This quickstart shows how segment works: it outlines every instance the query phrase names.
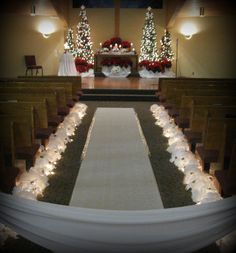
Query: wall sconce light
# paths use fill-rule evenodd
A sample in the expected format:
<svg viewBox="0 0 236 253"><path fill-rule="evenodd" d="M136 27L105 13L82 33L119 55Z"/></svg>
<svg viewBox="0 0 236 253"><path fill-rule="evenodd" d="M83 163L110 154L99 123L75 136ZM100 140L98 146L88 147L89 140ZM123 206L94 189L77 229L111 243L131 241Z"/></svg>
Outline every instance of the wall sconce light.
<svg viewBox="0 0 236 253"><path fill-rule="evenodd" d="M204 7L200 7L200 17L204 17Z"/></svg>
<svg viewBox="0 0 236 253"><path fill-rule="evenodd" d="M184 35L185 39L190 40L192 38L192 34L190 34L186 35L188 34Z"/></svg>
<svg viewBox="0 0 236 253"><path fill-rule="evenodd" d="M36 14L36 6L35 5L31 5L30 15L33 16L37 15Z"/></svg>
<svg viewBox="0 0 236 253"><path fill-rule="evenodd" d="M197 33L197 29L195 24L191 23L184 23L181 28L181 34L183 34L186 39L189 40L190 40L195 33Z"/></svg>
<svg viewBox="0 0 236 253"><path fill-rule="evenodd" d="M42 34L43 37L47 39L48 38L49 38L51 34L55 32L55 26L51 21L43 20L45 21L41 21L38 27L38 31Z"/></svg>
<svg viewBox="0 0 236 253"><path fill-rule="evenodd" d="M48 38L50 37L50 34L48 34L42 33L42 36L47 39Z"/></svg>

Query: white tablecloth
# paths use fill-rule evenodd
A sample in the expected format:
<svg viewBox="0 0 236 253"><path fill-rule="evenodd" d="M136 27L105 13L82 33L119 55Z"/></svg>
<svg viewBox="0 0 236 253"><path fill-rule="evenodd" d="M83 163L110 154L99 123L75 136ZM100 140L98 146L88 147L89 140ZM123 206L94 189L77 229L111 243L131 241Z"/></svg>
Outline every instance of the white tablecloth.
<svg viewBox="0 0 236 253"><path fill-rule="evenodd" d="M75 62L72 54L71 54L67 52L61 56L59 67L58 74L58 76L77 76L78 74L77 70L76 69Z"/></svg>

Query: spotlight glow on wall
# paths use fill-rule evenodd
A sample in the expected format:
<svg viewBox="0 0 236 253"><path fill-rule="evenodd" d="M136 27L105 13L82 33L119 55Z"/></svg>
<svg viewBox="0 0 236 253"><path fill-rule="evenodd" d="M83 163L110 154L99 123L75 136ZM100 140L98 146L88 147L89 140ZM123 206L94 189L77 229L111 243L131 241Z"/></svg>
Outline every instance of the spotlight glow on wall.
<svg viewBox="0 0 236 253"><path fill-rule="evenodd" d="M40 21L38 28L39 32L43 35L44 38L47 38L56 30L54 24L52 22L48 21L42 21L41 23Z"/></svg>
<svg viewBox="0 0 236 253"><path fill-rule="evenodd" d="M184 35L186 39L191 39L193 35L197 33L197 28L195 24L191 23L184 23L181 27L180 31L182 35L183 34Z"/></svg>

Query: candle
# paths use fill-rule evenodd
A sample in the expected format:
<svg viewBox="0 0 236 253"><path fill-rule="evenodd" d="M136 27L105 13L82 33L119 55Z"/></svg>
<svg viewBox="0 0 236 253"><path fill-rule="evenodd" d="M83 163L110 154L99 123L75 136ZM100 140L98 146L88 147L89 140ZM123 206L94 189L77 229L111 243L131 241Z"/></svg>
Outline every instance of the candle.
<svg viewBox="0 0 236 253"><path fill-rule="evenodd" d="M121 45L119 45L119 48L121 48Z"/></svg>
<svg viewBox="0 0 236 253"><path fill-rule="evenodd" d="M131 44L131 47L133 47L133 43L131 42L130 46Z"/></svg>
<svg viewBox="0 0 236 253"><path fill-rule="evenodd" d="M102 43L100 41L99 45L102 46Z"/></svg>
<svg viewBox="0 0 236 253"><path fill-rule="evenodd" d="M110 48L112 48L112 45L110 45Z"/></svg>

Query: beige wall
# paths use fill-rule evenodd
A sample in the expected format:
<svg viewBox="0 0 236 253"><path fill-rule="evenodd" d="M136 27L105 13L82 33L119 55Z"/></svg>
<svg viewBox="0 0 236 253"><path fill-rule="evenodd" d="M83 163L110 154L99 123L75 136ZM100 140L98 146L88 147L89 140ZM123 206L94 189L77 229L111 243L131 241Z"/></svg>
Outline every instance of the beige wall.
<svg viewBox="0 0 236 253"><path fill-rule="evenodd" d="M235 60L236 56L236 35L234 31L235 29L235 17L231 16L212 17L178 18L171 31L173 36L173 49L176 50L176 40L178 37L178 76L195 77L205 77L228 78L236 78ZM196 32L190 40L186 40L180 32L182 24L189 22L195 25L197 30Z"/></svg>
<svg viewBox="0 0 236 253"><path fill-rule="evenodd" d="M1 23L0 32L1 36L0 59L0 77L15 77L19 75L24 75L25 72L24 55L32 54L36 56L37 64L41 65L43 66L45 75L56 75L58 70L59 59L63 51L63 41L64 43L63 34L64 36L63 25L59 19L52 19L48 17L38 16L32 17L29 15L15 15L10 14L6 15L1 15ZM43 38L40 32L38 31L40 23L46 20L52 22L55 30L48 39Z"/></svg>

